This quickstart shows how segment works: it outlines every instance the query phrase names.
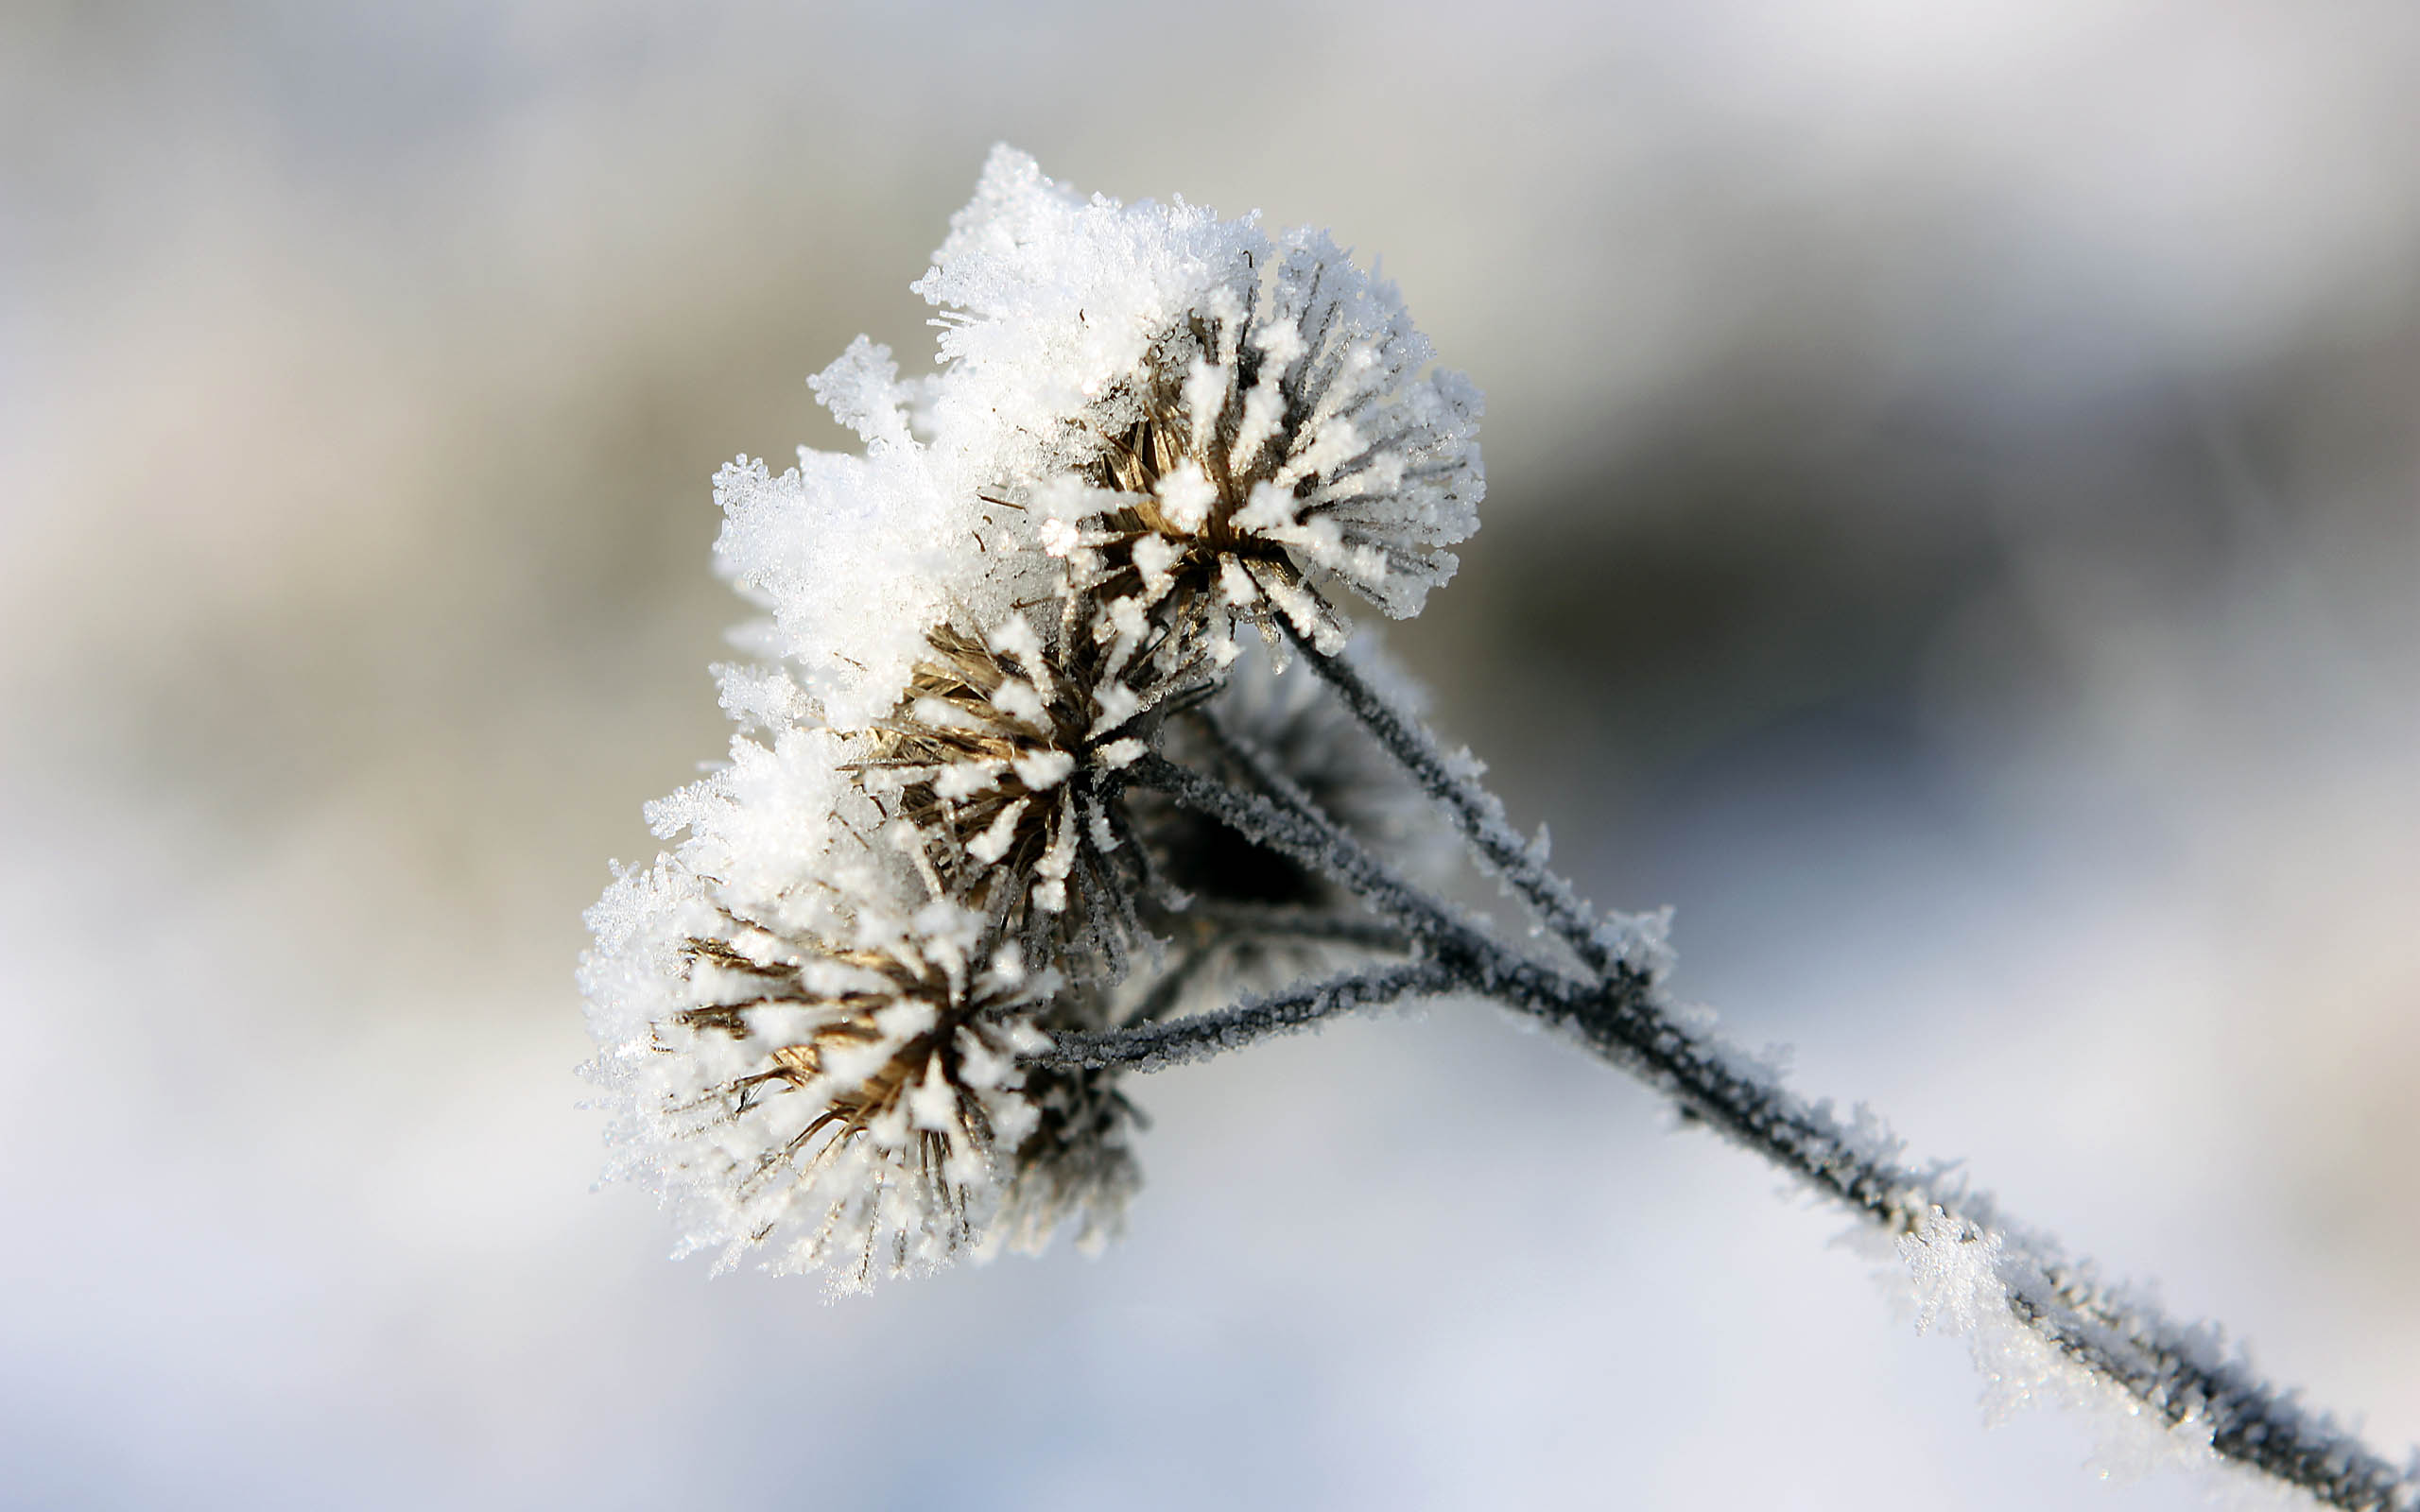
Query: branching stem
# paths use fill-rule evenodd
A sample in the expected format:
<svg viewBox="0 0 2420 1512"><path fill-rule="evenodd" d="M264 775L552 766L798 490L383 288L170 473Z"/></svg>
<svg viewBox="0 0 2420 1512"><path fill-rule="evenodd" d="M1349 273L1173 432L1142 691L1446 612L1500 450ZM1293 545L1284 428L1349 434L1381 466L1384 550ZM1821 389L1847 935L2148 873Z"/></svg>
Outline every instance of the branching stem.
<svg viewBox="0 0 2420 1512"><path fill-rule="evenodd" d="M1567 1031L1602 1057L1665 1092L1682 1111L1884 1229L1920 1243L1996 1241L1995 1268L2010 1315L2072 1362L2121 1390L2170 1426L2206 1425L2214 1452L2347 1512L2411 1512L2420 1506L2420 1466L2403 1471L2322 1414L2311 1414L2220 1347L2213 1330L2179 1325L2145 1301L2098 1281L2089 1263L2066 1260L2052 1243L2027 1234L1939 1168L1923 1173L1900 1162L1897 1143L1867 1114L1848 1123L1786 1089L1771 1069L1672 1014L1652 976L1629 960L1573 889L1509 826L1501 804L1417 720L1392 704L1343 659L1301 648L1344 706L1459 826L1478 861L1500 877L1586 967L1582 974L1508 947L1467 916L1402 877L1310 799L1267 754L1209 720L1222 755L1252 781L1252 792L1150 753L1125 770L1127 782L1154 789L1338 883L1377 914L1376 921L1313 914L1292 920L1305 936L1417 954L1414 961L1351 971L1194 1017L1062 1037L1033 1058L1059 1065L1151 1071L1205 1057L1348 1012L1418 996L1478 995ZM1205 907L1202 924L1284 933L1285 916L1222 918Z"/></svg>
<svg viewBox="0 0 2420 1512"><path fill-rule="evenodd" d="M1477 781L1470 756L1449 757L1425 725L1380 692L1343 656L1322 653L1288 627L1304 658L1335 691L1344 707L1449 815L1484 865L1503 878L1546 926L1562 937L1592 971L1605 973L1620 964L1618 955L1601 936L1589 908L1565 881L1546 867L1542 846L1524 839L1512 829L1499 799Z"/></svg>

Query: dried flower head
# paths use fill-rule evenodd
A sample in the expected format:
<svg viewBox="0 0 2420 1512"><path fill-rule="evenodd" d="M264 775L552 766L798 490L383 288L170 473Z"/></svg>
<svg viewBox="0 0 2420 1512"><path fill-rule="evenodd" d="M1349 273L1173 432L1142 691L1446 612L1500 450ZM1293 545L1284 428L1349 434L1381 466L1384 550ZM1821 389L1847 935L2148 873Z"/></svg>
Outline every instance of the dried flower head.
<svg viewBox="0 0 2420 1512"><path fill-rule="evenodd" d="M1147 614L1167 601L1260 620L1274 612L1325 651L1340 648L1346 630L1318 584L1334 579L1396 617L1417 613L1428 588L1451 576L1458 559L1444 548L1475 530L1482 479L1476 436L1478 392L1459 374L1426 369L1434 352L1410 321L1393 286L1362 274L1324 233L1290 233L1270 276L1239 290L1232 281L1211 284L1180 321L1149 346L1139 369L1091 413L1073 419L1094 454L1073 477L1038 490L1046 548L1071 560L1078 587Z"/></svg>
<svg viewBox="0 0 2420 1512"><path fill-rule="evenodd" d="M1084 976L1119 973L1134 928L1132 884L1114 859L1121 826L1104 782L1144 752L1145 696L1083 636L1056 635L1058 655L1021 614L1013 614L981 640L944 624L927 633L927 656L917 663L893 711L866 733L867 754L853 765L897 819L934 892L979 909L998 930Z"/></svg>
<svg viewBox="0 0 2420 1512"><path fill-rule="evenodd" d="M627 1095L623 1116L633 1160L685 1212L684 1249L719 1248L727 1264L751 1246L768 1246L772 1270L828 1269L842 1289L865 1285L876 1275L923 1271L979 1244L1039 1112L1021 1090L1019 1057L1048 1042L1033 1022L1057 987L1053 973L1026 971L1015 945L994 939L973 912L944 901L899 917L870 898L842 902L838 912L856 920L850 935L800 935L733 909L714 884L669 862L624 877L592 915L600 941L586 969L592 999L614 997L614 974L644 976L650 989L644 1020L600 1059L601 1078Z"/></svg>

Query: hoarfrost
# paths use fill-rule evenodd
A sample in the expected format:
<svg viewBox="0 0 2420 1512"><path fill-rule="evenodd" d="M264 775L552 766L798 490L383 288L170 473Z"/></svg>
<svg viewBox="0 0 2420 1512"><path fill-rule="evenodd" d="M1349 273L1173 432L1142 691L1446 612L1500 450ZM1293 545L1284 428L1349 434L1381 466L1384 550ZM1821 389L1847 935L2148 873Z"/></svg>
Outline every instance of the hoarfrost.
<svg viewBox="0 0 2420 1512"><path fill-rule="evenodd" d="M2275 1512L2310 1506L2308 1499L2219 1455L2212 1447L2214 1421L2196 1406L2175 1419L2084 1366L2019 1315L2061 1305L2045 1296L2053 1289L2041 1243L1951 1213L1935 1204L1896 1244L1918 1331L1962 1338L1983 1384L1981 1401L1987 1423L1997 1424L2028 1405L2052 1404L2074 1412L2094 1441L2086 1468L2104 1480L2130 1482L2162 1471L2177 1471L2199 1481L2215 1503L2241 1512ZM2170 1326L2167 1339L2145 1339L2150 1347L2216 1349L2216 1336L2205 1330L2176 1331Z"/></svg>

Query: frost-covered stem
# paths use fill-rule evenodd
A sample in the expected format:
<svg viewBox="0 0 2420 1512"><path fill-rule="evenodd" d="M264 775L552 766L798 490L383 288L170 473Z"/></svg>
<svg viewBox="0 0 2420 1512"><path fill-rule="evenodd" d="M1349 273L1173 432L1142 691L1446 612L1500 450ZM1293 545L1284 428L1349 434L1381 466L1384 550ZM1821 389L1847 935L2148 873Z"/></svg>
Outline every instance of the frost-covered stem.
<svg viewBox="0 0 2420 1512"><path fill-rule="evenodd" d="M1870 1119L1849 1124L1786 1089L1770 1070L1713 1035L1680 1022L1645 971L1615 958L1586 982L1511 950L1381 864L1251 747L1221 734L1221 743L1264 790L1250 794L1154 755L1127 775L1338 881L1406 930L1429 958L1419 963L1333 979L1213 1014L1068 1039L1051 1053L1076 1063L1148 1070L1206 1057L1356 1007L1414 995L1468 991L1569 1031L1599 1055L1668 1094L1681 1110L1889 1232L1931 1242L1996 1243L1992 1272L2007 1313L2073 1363L2126 1393L2172 1427L2191 1418L2209 1426L2213 1452L2349 1512L2407 1512L2420 1504L2420 1470L2406 1472L2224 1354L2211 1332L2179 1325L2153 1308L2099 1283L2087 1263L2071 1263L1948 1181L1943 1169L1924 1174L1896 1160L1896 1147ZM1382 702L1341 662L1318 662L1340 671L1339 696L1388 745L1462 820L1473 848L1490 854L1489 827L1510 837L1494 795L1437 766L1450 791L1416 761L1438 750L1432 736ZM1500 868L1575 948L1607 957L1570 885L1518 848L1519 869Z"/></svg>
<svg viewBox="0 0 2420 1512"><path fill-rule="evenodd" d="M1499 799L1461 768L1468 760L1449 757L1427 728L1379 692L1343 656L1323 653L1289 625L1288 629L1301 652L1366 730L1446 810L1486 866L1500 875L1550 930L1564 939L1592 971L1606 973L1619 965L1618 953L1600 936L1590 910L1564 881L1546 867L1537 848L1512 828Z"/></svg>
<svg viewBox="0 0 2420 1512"><path fill-rule="evenodd" d="M1289 783L1263 795L1246 792L1152 752L1139 758L1122 774L1130 784L1160 790L1181 804L1224 823L1243 836L1334 879L1418 939L1485 938L1451 909L1411 885L1312 806Z"/></svg>
<svg viewBox="0 0 2420 1512"><path fill-rule="evenodd" d="M2402 1471L2323 1413L2312 1417L2295 1402L2293 1395L2261 1379L2240 1356L2227 1359L2214 1332L2180 1326L2151 1306L2111 1294L2093 1280L2088 1270L2010 1238L1996 1270L2012 1314L2076 1362L2154 1410L2172 1428L2191 1417L2209 1426L2215 1453L2299 1487L2324 1504L2360 1512L2406 1512L2420 1504L2420 1458Z"/></svg>
<svg viewBox="0 0 2420 1512"><path fill-rule="evenodd" d="M1448 970L1451 989L1467 990L1559 1022L1582 1013L1598 992L1595 985L1510 950L1446 904L1405 882L1288 783L1267 796L1242 792L1215 779L1153 755L1144 757L1128 769L1128 781L1160 789L1181 803L1230 826L1246 838L1321 871L1356 892L1365 902L1396 919L1423 952Z"/></svg>
<svg viewBox="0 0 2420 1512"><path fill-rule="evenodd" d="M1300 940L1353 946L1373 951L1402 952L1410 948L1410 937L1398 928L1379 919L1351 917L1293 906L1196 902L1182 918L1220 936Z"/></svg>
<svg viewBox="0 0 2420 1512"><path fill-rule="evenodd" d="M1459 987L1457 971L1443 962L1427 961L1343 974L1280 992L1252 998L1228 1008L1176 1021L1098 1032L1065 1032L1055 1037L1050 1046L1028 1057L1035 1062L1084 1068L1118 1068L1144 1073L1204 1058L1277 1035L1299 1031L1327 1018L1411 997L1433 995Z"/></svg>
<svg viewBox="0 0 2420 1512"><path fill-rule="evenodd" d="M2420 1472L2404 1472L2323 1415L2311 1416L2240 1361L2226 1357L2215 1333L2183 1324L2097 1281L2088 1263L2072 1262L1945 1182L1942 1174L1923 1175L1892 1160L1878 1132L1841 1124L1824 1105L1808 1105L1721 1040L1676 1025L1658 1005L1652 986L1632 974L1611 980L1597 1010L1573 1015L1572 1025L1592 1048L1663 1090L1687 1113L1893 1233L1956 1231L1963 1242L1999 1241L1994 1273L2010 1314L2072 1362L2118 1387L2173 1427L2191 1418L2208 1425L2216 1454L2296 1486L2325 1504L2358 1512L2403 1512L2420 1503Z"/></svg>

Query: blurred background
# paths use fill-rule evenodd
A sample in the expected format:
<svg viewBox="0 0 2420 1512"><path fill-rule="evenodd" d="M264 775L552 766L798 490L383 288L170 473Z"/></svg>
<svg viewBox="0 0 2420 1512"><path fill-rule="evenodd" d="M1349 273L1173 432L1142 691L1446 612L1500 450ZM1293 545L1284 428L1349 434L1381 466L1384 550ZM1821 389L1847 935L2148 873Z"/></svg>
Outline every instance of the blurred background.
<svg viewBox="0 0 2420 1512"><path fill-rule="evenodd" d="M1921 1157L1959 1156L2019 1214L2250 1340L2256 1361L2404 1453L2420 1424L2420 14L2399 0L1736 0L1283 5L127 4L14 1L0 12L0 1503L26 1506L1689 1507L2186 1507L2189 1482L2092 1486L2090 1425L2040 1411L1986 1433L1963 1349L1894 1317L1843 1225L1576 1052L1466 1005L1344 1027L1144 1082L1149 1187L1110 1255L1007 1261L827 1307L815 1284L666 1263L670 1235L641 1192L590 1187L602 1158L571 970L608 860L653 853L637 812L725 747L706 666L740 609L707 571L719 461L843 442L804 384L861 330L924 361L926 309L908 290L997 138L1081 187L1326 224L1394 276L1439 349L1487 390L1488 519L1457 580L1392 641L1588 894L1621 908L1678 904L1679 986L1751 1044L1793 1044L1802 1087L1882 1109Z"/></svg>

